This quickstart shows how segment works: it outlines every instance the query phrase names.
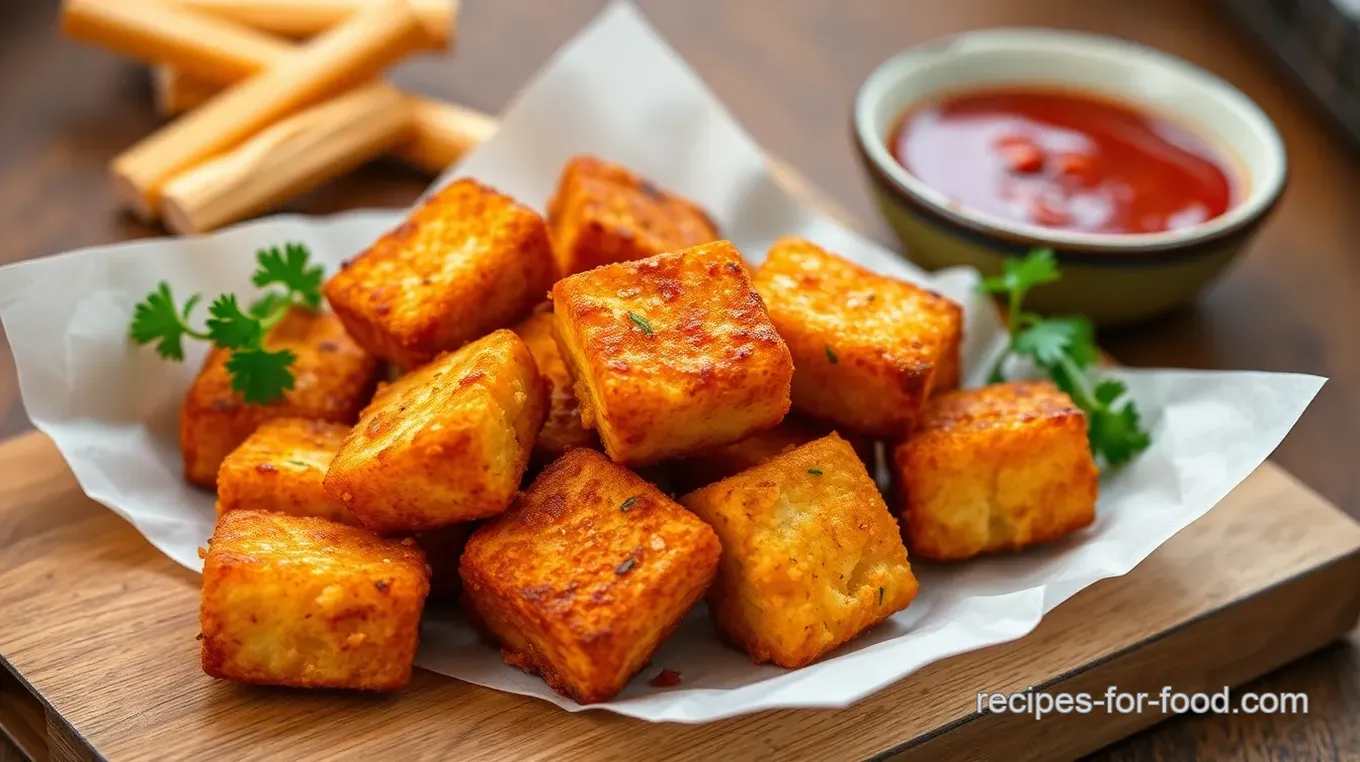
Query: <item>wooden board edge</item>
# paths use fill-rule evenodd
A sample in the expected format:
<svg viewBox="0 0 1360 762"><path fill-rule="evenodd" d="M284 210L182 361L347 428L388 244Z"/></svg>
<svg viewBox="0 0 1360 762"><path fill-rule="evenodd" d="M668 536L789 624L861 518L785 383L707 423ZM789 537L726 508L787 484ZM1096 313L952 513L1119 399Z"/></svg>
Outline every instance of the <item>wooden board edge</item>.
<svg viewBox="0 0 1360 762"><path fill-rule="evenodd" d="M47 736L50 758L49 762L103 762L105 758L70 725L54 711L47 711Z"/></svg>
<svg viewBox="0 0 1360 762"><path fill-rule="evenodd" d="M1239 686L1347 636L1360 620L1360 549L1275 584L1230 605L1202 613L1180 625L1032 687L1034 692L1103 695L1108 686L1117 686L1122 692L1157 694L1165 685L1183 693L1212 692ZM920 762L927 760L971 759L969 750L995 747L996 739L1005 738L1010 760L1075 759L1174 716L1163 712L1132 714L1051 714L1037 721L1028 715L976 712L870 758L875 761ZM1191 670L1184 668L1188 651L1202 655L1198 664ZM1204 652L1215 655L1210 661L1202 659Z"/></svg>
<svg viewBox="0 0 1360 762"><path fill-rule="evenodd" d="M0 736L9 741L23 757L31 762L50 762L46 722L47 709L38 694L21 678L10 664L0 656Z"/></svg>
<svg viewBox="0 0 1360 762"><path fill-rule="evenodd" d="M6 739L30 762L93 762L105 758L49 704L46 699L27 682L13 665L0 655L0 735Z"/></svg>

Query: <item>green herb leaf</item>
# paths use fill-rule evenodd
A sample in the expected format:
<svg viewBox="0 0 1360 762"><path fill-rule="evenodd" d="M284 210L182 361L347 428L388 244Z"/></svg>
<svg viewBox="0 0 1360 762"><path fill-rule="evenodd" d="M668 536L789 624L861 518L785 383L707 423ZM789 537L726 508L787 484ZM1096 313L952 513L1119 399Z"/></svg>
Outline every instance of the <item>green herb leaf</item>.
<svg viewBox="0 0 1360 762"><path fill-rule="evenodd" d="M252 276L253 285L262 288L277 284L285 287L290 301L297 301L311 309L319 308L321 300L321 289L324 273L322 266L309 266L309 251L302 243L285 243L282 252L277 246L257 251L258 270Z"/></svg>
<svg viewBox="0 0 1360 762"><path fill-rule="evenodd" d="M647 319L630 311L627 314L630 320L638 326L649 336L655 335L652 327Z"/></svg>
<svg viewBox="0 0 1360 762"><path fill-rule="evenodd" d="M294 377L289 367L297 357L290 351L269 351L264 348L264 337L293 307L320 308L323 268L308 264L309 254L305 246L291 242L281 249L274 247L257 252L258 267L251 280L258 287L282 286L285 291L269 290L243 311L235 294L223 294L211 303L205 330L195 330L189 324L189 316L202 296L192 295L181 310L177 310L169 284L163 282L135 307L129 336L137 344L156 343L156 352L168 360L183 361L183 338L211 341L217 347L232 351L225 365L231 376L231 388L241 394L247 403L264 404L277 400L294 385Z"/></svg>
<svg viewBox="0 0 1360 762"><path fill-rule="evenodd" d="M182 311L176 308L171 288L167 282L161 282L156 289L148 294L146 298L135 306L129 333L131 340L140 345L156 342L155 351L163 358L177 362L184 360L183 341L184 337L203 338L202 334L189 327L187 323L189 315L200 299L198 295L191 296Z"/></svg>
<svg viewBox="0 0 1360 762"><path fill-rule="evenodd" d="M838 364L838 356L829 345L825 345L824 348L827 359L832 365Z"/></svg>
<svg viewBox="0 0 1360 762"><path fill-rule="evenodd" d="M623 575L629 572L634 566L636 562L636 557L630 556L616 567L616 574Z"/></svg>
<svg viewBox="0 0 1360 762"><path fill-rule="evenodd" d="M638 497L636 496L631 496L622 502L620 506L620 511L627 512L637 503Z"/></svg>
<svg viewBox="0 0 1360 762"><path fill-rule="evenodd" d="M1069 359L1082 369L1087 368L1100 357L1094 338L1094 329L1090 321L1082 317L1062 317L1047 319L1030 319L1028 327L1020 330L1014 337L1011 348L1014 353L1032 358L1040 365L1045 367L1057 364L1064 358Z"/></svg>
<svg viewBox="0 0 1360 762"><path fill-rule="evenodd" d="M1011 356L1025 357L1047 373L1055 385L1067 393L1086 414L1089 439L1093 454L1107 465L1115 466L1126 462L1151 445L1150 435L1142 428L1137 407L1131 402L1114 407L1127 391L1124 383L1111 379L1091 379L1088 371L1100 358L1091 322L1081 317L1046 318L1023 310L1023 299L1031 287L1058 280L1060 276L1051 251L1039 248L1020 260L1008 260L1002 275L985 279L979 286L981 291L1005 294L1011 338L1007 353L997 360L989 377L989 384L1004 381L1006 361Z"/></svg>
<svg viewBox="0 0 1360 762"><path fill-rule="evenodd" d="M1007 294L1018 294L1021 300L1028 290L1036 286L1056 282L1060 277L1053 251L1047 248L1032 249L1025 257L1018 259L1010 258L1005 261L1002 275L984 278L979 285L980 291Z"/></svg>
<svg viewBox="0 0 1360 762"><path fill-rule="evenodd" d="M248 311L250 316L259 320L265 320L281 310L286 310L291 304L288 296L277 292L271 291L252 303Z"/></svg>
<svg viewBox="0 0 1360 762"><path fill-rule="evenodd" d="M271 351L257 348L234 350L226 362L226 367L231 375L231 388L242 395L247 404L268 404L281 398L286 391L294 388L294 377L289 368L298 357L290 350Z"/></svg>
<svg viewBox="0 0 1360 762"><path fill-rule="evenodd" d="M209 312L211 316L206 323L209 336L216 346L227 349L247 349L259 347L264 336L260 320L241 312L234 294L222 294L210 305Z"/></svg>
<svg viewBox="0 0 1360 762"><path fill-rule="evenodd" d="M807 473L814 476L822 476L824 472L819 469L815 468L809 468Z"/></svg>
<svg viewBox="0 0 1360 762"><path fill-rule="evenodd" d="M290 459L285 462L293 465L306 468L310 468L311 464L307 462L299 460L294 459Z"/></svg>
<svg viewBox="0 0 1360 762"><path fill-rule="evenodd" d="M1110 405L1121 397L1126 393L1127 389L1126 385L1121 381L1113 379L1103 379L1096 384L1093 390L1093 395L1097 401L1103 405Z"/></svg>
<svg viewBox="0 0 1360 762"><path fill-rule="evenodd" d="M1112 467L1126 463L1149 446L1151 442L1150 436L1141 426L1139 413L1133 403L1126 403L1117 410L1105 407L1088 412L1088 435L1093 451Z"/></svg>

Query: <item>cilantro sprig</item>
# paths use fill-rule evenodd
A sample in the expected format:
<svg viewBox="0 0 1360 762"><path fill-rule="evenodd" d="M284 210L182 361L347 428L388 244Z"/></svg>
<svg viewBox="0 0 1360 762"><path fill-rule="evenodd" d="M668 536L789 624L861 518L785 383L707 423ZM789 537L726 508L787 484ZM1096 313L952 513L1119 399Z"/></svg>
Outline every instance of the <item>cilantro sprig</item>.
<svg viewBox="0 0 1360 762"><path fill-rule="evenodd" d="M203 297L198 293L191 296L178 308L170 284L163 282L135 307L129 337L139 345L155 344L155 351L163 358L177 362L184 360L184 339L207 341L232 353L225 363L231 378L231 388L241 394L246 403L267 404L280 398L295 385L291 367L298 357L290 350L269 350L263 345L266 335L294 306L316 311L320 307L323 267L309 265L309 252L303 244L289 242L281 249L274 247L257 251L257 268L251 278L254 286L269 289L243 310L234 294L221 294L208 307L208 317L202 329L192 326L191 314Z"/></svg>
<svg viewBox="0 0 1360 762"><path fill-rule="evenodd" d="M1007 362L1012 357L1025 358L1044 371L1087 414L1088 438L1093 451L1106 465L1117 466L1130 460L1150 445L1150 436L1141 424L1139 412L1134 402L1127 398L1127 386L1119 380L1094 377L1091 370L1100 358L1092 324L1083 317L1071 316L1046 318L1023 309L1024 299L1032 288L1057 281L1061 277L1051 249L1034 249L1024 258L1007 260L1002 274L984 279L979 285L980 292L1003 294L1007 304L1010 341L1007 351L998 359L989 376L989 383L1004 382Z"/></svg>

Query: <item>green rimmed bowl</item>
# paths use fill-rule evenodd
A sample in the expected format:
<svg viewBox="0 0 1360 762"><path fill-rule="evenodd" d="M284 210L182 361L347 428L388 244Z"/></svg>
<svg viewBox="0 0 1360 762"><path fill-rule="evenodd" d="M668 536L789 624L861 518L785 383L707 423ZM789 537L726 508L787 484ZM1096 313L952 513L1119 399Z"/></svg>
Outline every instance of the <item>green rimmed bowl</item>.
<svg viewBox="0 0 1360 762"><path fill-rule="evenodd" d="M909 259L928 269L967 264L988 275L1000 272L1005 260L1037 247L1052 247L1063 271L1062 281L1034 290L1026 304L1039 311L1083 314L1104 325L1139 322L1191 302L1242 250L1274 207L1286 183L1286 154L1277 130L1257 105L1227 82L1181 59L1114 38L1043 29L996 29L971 32L910 49L881 64L860 87L853 108L853 132L857 150L885 219L899 236ZM1240 190L1237 201L1224 215L1188 228L1151 234L1104 234L1046 228L993 217L963 207L911 175L894 159L887 142L901 115L915 105L947 93L1008 85L1062 88L1114 99L1183 124L1213 143L1230 159Z"/></svg>

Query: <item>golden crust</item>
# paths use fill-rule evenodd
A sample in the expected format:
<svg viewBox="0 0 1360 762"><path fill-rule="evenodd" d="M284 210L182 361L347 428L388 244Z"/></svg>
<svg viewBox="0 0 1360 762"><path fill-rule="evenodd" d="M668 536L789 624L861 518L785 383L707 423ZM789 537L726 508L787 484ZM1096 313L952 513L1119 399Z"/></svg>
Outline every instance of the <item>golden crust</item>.
<svg viewBox="0 0 1360 762"><path fill-rule="evenodd" d="M1048 382L1014 382L940 395L927 404L911 437L894 450L894 478L899 488L899 507L911 553L933 560L958 560L989 552L1015 550L1069 534L1094 522L1099 476L1088 444L1086 418L1067 395Z"/></svg>
<svg viewBox="0 0 1360 762"><path fill-rule="evenodd" d="M918 589L897 524L851 445L834 433L681 498L681 502L715 528L723 548L718 576L707 598L712 617L723 635L745 649L755 663L771 662L787 668L803 667L910 604Z"/></svg>
<svg viewBox="0 0 1360 762"><path fill-rule="evenodd" d="M352 424L372 394L380 369L379 361L359 347L347 334L336 315L294 309L269 332L264 345L271 350L288 349L298 356L293 366L296 386L285 393L283 400L267 405L248 404L230 387L230 375L225 367L230 351L211 348L201 370L187 392L180 414L180 443L186 480L206 488L214 488L221 462L263 422L277 418L292 417Z"/></svg>
<svg viewBox="0 0 1360 762"><path fill-rule="evenodd" d="M324 490L322 483L327 469L351 427L347 425L299 418L284 418L265 422L239 447L224 460L217 478L218 492L217 508L219 515L232 510L247 509L279 512L297 516L313 516L343 523L358 525L358 521L343 505Z"/></svg>
<svg viewBox="0 0 1360 762"><path fill-rule="evenodd" d="M961 308L948 299L914 285L876 273L826 251L803 238L789 237L778 239L752 278L777 329L789 346L796 368L792 391L793 406L808 415L877 437L900 439L909 430L913 419L931 393L958 385L963 319Z"/></svg>
<svg viewBox="0 0 1360 762"><path fill-rule="evenodd" d="M404 375L381 388L337 453L324 480L325 489L351 510L366 527L383 534L426 531L499 513L509 505L518 487L546 411L546 391L527 347L512 331L500 330Z"/></svg>
<svg viewBox="0 0 1360 762"><path fill-rule="evenodd" d="M572 375L584 425L598 431L606 451L615 462L640 465L698 452L739 439L778 423L788 411L793 362L753 288L739 253L729 242L721 241L639 261L609 265L563 279L553 289L556 336Z"/></svg>
<svg viewBox="0 0 1360 762"><path fill-rule="evenodd" d="M598 436L582 424L580 406L573 389L573 382L553 334L554 321L550 303L545 303L513 329L526 344L548 389L548 412L535 446L534 461L539 464L547 464L574 447L598 447Z"/></svg>
<svg viewBox="0 0 1360 762"><path fill-rule="evenodd" d="M607 264L641 259L714 241L720 237L716 226L704 211L692 202L663 190L620 165L608 163L595 156L575 156L565 167L556 193L549 202L548 221L561 276L566 276Z"/></svg>
<svg viewBox="0 0 1360 762"><path fill-rule="evenodd" d="M420 616L429 587L429 572L421 550L408 540L384 540L363 529L315 518L237 509L221 516L204 561L201 604L202 666L207 675L249 683L314 688L347 688L380 691L399 689L408 683L417 646Z"/></svg>
<svg viewBox="0 0 1360 762"><path fill-rule="evenodd" d="M577 448L550 465L506 512L475 530L462 557L461 570L467 600L477 619L502 643L505 662L542 676L553 689L584 704L609 700L640 669L703 594L713 578L720 552L718 539L707 525L631 472L591 450Z"/></svg>
<svg viewBox="0 0 1360 762"><path fill-rule="evenodd" d="M686 493L734 475L765 462L778 455L823 437L832 432L833 428L830 424L791 413L774 427L753 434L739 441L717 447L695 456L667 464L669 473ZM873 474L877 467L875 441L860 434L848 431L843 437L850 442L868 471Z"/></svg>
<svg viewBox="0 0 1360 762"><path fill-rule="evenodd" d="M402 223L353 260L325 284L325 296L356 340L375 355L409 369L430 361L442 351L452 350L519 319L543 298L556 276L552 252L545 224L536 212L470 179L459 179L431 197Z"/></svg>

